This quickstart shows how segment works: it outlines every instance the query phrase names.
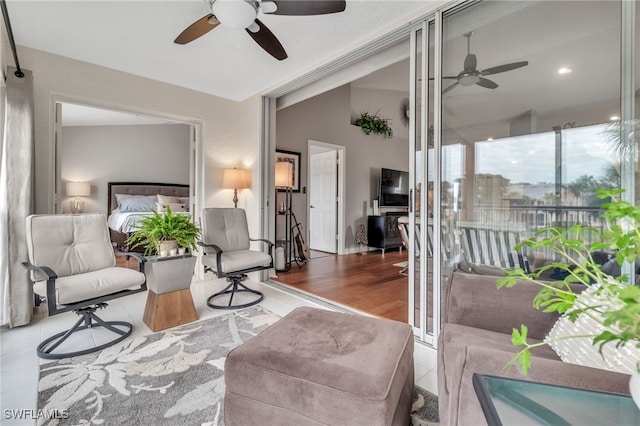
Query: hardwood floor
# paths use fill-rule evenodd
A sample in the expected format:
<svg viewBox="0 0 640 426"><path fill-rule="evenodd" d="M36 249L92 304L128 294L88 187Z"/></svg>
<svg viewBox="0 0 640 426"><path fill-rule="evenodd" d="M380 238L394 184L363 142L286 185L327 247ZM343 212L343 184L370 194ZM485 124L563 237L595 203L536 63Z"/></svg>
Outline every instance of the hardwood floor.
<svg viewBox="0 0 640 426"><path fill-rule="evenodd" d="M276 281L341 304L381 317L399 321L407 322L407 308L408 300L407 277L398 273L402 268L392 265L407 260L407 250L401 252L397 251L387 251L383 256L381 251L374 251L362 256L356 254L339 256L316 251L312 251L312 259L299 269L294 262L290 271L277 273ZM138 269L138 262L134 257L116 256L117 266Z"/></svg>
<svg viewBox="0 0 640 426"><path fill-rule="evenodd" d="M384 255L378 250L363 256L356 254L339 256L318 252L312 252L311 260L298 269L294 262L290 271L277 273L276 281L344 305L382 317L400 321L407 322L408 298L407 277L399 274L401 268L392 265L407 260L407 252L387 251Z"/></svg>
<svg viewBox="0 0 640 426"><path fill-rule="evenodd" d="M116 254L116 266L121 267L123 267L131 269L138 270L138 261L135 257L129 256L127 260L127 256L123 255L119 252L117 256Z"/></svg>

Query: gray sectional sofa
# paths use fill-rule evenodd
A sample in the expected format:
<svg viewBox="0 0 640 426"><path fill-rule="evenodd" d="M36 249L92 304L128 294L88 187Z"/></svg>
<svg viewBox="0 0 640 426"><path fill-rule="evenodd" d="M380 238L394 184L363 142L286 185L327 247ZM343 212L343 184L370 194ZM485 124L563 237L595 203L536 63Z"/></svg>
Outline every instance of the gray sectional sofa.
<svg viewBox="0 0 640 426"><path fill-rule="evenodd" d="M479 373L617 393L628 394L629 375L622 374L562 362L552 349L546 345L535 349L532 354L532 366L527 376L523 376L517 365L507 372L504 367L516 351L511 342L511 331L523 324L528 325L530 341L542 340L559 316L542 312L532 308L532 301L540 287L533 283L521 283L512 288L496 289L497 277L455 272L449 282L444 321L438 344L438 367L439 412L441 425L480 425L486 422L472 384L472 373Z"/></svg>

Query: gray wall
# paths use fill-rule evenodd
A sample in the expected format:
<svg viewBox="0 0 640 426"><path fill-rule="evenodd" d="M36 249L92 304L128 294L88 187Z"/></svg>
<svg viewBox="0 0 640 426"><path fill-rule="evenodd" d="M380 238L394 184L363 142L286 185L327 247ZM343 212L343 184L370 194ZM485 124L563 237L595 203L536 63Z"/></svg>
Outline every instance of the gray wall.
<svg viewBox="0 0 640 426"><path fill-rule="evenodd" d="M365 135L359 127L350 124L352 112L350 85L345 85L276 112L276 139L278 148L294 151L301 153L301 186L306 188L307 178L308 140L320 141L344 146L346 150L345 233L345 246L348 252L358 251L358 246L353 240L359 224L366 224L367 215L371 214L372 201L376 196L378 178L382 167L409 171L408 140L401 137L386 139L378 135ZM394 115L399 109L399 101L402 97L400 92L378 91L378 98L359 93L357 111L364 106L371 114L379 110L382 117L392 118L391 125L394 130L394 135L403 135L402 124ZM308 239L307 213L308 199L307 194L302 192L293 194L293 209L299 221L303 223L303 227ZM371 103L367 106L360 103L363 98Z"/></svg>
<svg viewBox="0 0 640 426"><path fill-rule="evenodd" d="M189 137L189 126L185 124L165 124L161 125L93 126L64 127L60 152L61 156L62 208L64 212L68 212L70 199L66 194L66 181L81 181L90 182L92 187L92 195L85 198L85 212L107 212L107 183L111 181L164 182L170 183L189 184L189 154L190 150Z"/></svg>

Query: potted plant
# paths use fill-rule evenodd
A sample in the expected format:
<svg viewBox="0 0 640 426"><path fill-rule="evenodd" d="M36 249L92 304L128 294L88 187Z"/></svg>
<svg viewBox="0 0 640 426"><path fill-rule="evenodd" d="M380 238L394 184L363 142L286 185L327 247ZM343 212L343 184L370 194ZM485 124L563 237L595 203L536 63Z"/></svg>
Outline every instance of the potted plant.
<svg viewBox="0 0 640 426"><path fill-rule="evenodd" d="M389 119L380 117L377 112L374 114L370 114L367 112L363 112L357 120L355 121L355 125L359 126L366 135L373 133L382 135L388 139L393 137L393 131L389 125Z"/></svg>
<svg viewBox="0 0 640 426"><path fill-rule="evenodd" d="M160 246L169 243L169 247L182 247L189 251L196 249L196 240L200 232L198 226L192 222L192 218L190 214L177 214L171 211L170 207L167 207L166 211L161 213L154 210L152 215L143 217L139 222L137 230L130 235L127 242L133 248L141 246L145 248L145 255L157 254L171 249Z"/></svg>
<svg viewBox="0 0 640 426"><path fill-rule="evenodd" d="M612 276L604 271L602 265L594 260L593 252L607 252L611 254L610 262L622 266L625 261L633 265L640 256L640 207L617 199L623 190L597 190L597 196L602 199L609 198L613 201L601 205L605 211L602 216L610 225L602 232L592 228L575 225L566 230L558 228L543 229L533 237L519 244L518 251L523 245L532 249L544 249L556 254L560 260L552 262L531 273L527 273L520 268L505 271L507 275L498 280L498 288L511 287L524 280L539 284L541 288L534 300L534 307L549 312L556 312L567 317L574 322L580 318L598 326L594 333L586 335L570 335L556 336L539 343L528 343L527 338L527 326L512 331L513 344L521 348L508 365L518 362L524 374L529 370L532 348L566 339L588 338L602 357L606 357L605 348L611 345L618 349L627 345L640 349L640 288L626 275ZM640 360L635 358L630 386L633 397L637 405L640 391L639 372ZM583 235L598 232L599 239L590 245L584 242ZM554 281L548 281L542 278L552 270L564 278ZM586 290L579 294L572 291L571 284L585 284Z"/></svg>

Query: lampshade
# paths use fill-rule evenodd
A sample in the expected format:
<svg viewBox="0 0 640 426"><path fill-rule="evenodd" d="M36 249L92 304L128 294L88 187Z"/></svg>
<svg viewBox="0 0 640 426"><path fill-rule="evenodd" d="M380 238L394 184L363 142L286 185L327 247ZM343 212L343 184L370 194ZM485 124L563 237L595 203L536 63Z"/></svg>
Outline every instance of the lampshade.
<svg viewBox="0 0 640 426"><path fill-rule="evenodd" d="M66 191L68 196L89 196L91 193L91 187L90 183L86 182L67 182L66 187Z"/></svg>
<svg viewBox="0 0 640 426"><path fill-rule="evenodd" d="M289 188L293 186L293 165L289 162L281 161L275 163L275 186L279 188Z"/></svg>
<svg viewBox="0 0 640 426"><path fill-rule="evenodd" d="M235 169L225 169L223 174L222 187L228 189L241 189L250 188L251 180L250 170L245 170L239 169L233 168Z"/></svg>

